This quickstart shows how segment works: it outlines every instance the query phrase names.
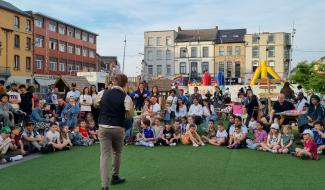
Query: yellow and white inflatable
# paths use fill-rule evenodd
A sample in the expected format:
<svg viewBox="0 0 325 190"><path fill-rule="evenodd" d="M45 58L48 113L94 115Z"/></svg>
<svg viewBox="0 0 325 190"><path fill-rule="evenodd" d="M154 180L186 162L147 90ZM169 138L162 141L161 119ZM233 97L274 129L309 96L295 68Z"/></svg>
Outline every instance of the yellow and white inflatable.
<svg viewBox="0 0 325 190"><path fill-rule="evenodd" d="M250 86L253 87L258 79L262 80L269 79L273 79L281 81L281 78L279 76L271 67L267 66L267 63L264 59L261 63L261 65L257 68L255 72L252 80L251 81Z"/></svg>

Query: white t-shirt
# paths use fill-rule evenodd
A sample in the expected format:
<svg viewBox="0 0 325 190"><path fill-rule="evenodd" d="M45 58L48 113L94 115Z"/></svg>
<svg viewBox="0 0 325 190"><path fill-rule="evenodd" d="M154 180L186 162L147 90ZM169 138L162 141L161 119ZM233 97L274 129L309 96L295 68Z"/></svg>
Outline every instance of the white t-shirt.
<svg viewBox="0 0 325 190"><path fill-rule="evenodd" d="M9 101L14 109L19 109L19 105L20 104L15 104L11 102L16 100L19 103L21 102L21 98L19 93L14 91L10 91L7 93L9 96Z"/></svg>
<svg viewBox="0 0 325 190"><path fill-rule="evenodd" d="M75 98L75 99L80 97L80 92L77 90L73 91L69 91L67 94L67 98Z"/></svg>
<svg viewBox="0 0 325 190"><path fill-rule="evenodd" d="M210 105L210 110L208 110L208 108L204 106L203 109L203 115L207 117L211 115L212 114L215 114L214 107L213 105ZM211 110L211 113L210 112Z"/></svg>
<svg viewBox="0 0 325 190"><path fill-rule="evenodd" d="M49 130L46 134L46 138L51 140L51 142L58 142L56 141L60 139L60 135L59 132L55 131L53 134L53 132Z"/></svg>
<svg viewBox="0 0 325 190"><path fill-rule="evenodd" d="M202 116L203 114L203 109L201 105L199 103L198 105L192 104L190 107L189 111L189 115Z"/></svg>
<svg viewBox="0 0 325 190"><path fill-rule="evenodd" d="M305 103L307 103L307 101L304 97L302 100L298 101L298 102L295 106L296 110L300 111L304 111L303 110Z"/></svg>
<svg viewBox="0 0 325 190"><path fill-rule="evenodd" d="M152 106L152 112L155 112L156 113L161 111L161 108L159 104L157 103L153 105Z"/></svg>
<svg viewBox="0 0 325 190"><path fill-rule="evenodd" d="M94 103L96 99L97 95L98 94L93 94L91 95L92 99L93 104Z"/></svg>
<svg viewBox="0 0 325 190"><path fill-rule="evenodd" d="M219 138L227 138L228 136L228 134L226 130L220 131L218 130L216 134L216 137Z"/></svg>
<svg viewBox="0 0 325 190"><path fill-rule="evenodd" d="M176 111L177 103L177 97L169 96L168 95L167 101L171 102L171 111L175 111L174 112Z"/></svg>
<svg viewBox="0 0 325 190"><path fill-rule="evenodd" d="M85 112L83 111L87 111L90 112L91 110L91 106L81 105L82 103L86 103L91 105L93 101L92 97L89 95L81 95L80 98L79 103L80 101L81 108L80 106L80 111Z"/></svg>
<svg viewBox="0 0 325 190"><path fill-rule="evenodd" d="M185 105L184 104L181 108L180 106L178 113L176 110L175 115L177 117L182 117L186 116L187 109Z"/></svg>
<svg viewBox="0 0 325 190"><path fill-rule="evenodd" d="M248 133L248 130L246 126L244 125L242 125L241 128L241 133L246 134ZM230 127L229 131L229 135L233 135L235 130L235 125L234 124Z"/></svg>

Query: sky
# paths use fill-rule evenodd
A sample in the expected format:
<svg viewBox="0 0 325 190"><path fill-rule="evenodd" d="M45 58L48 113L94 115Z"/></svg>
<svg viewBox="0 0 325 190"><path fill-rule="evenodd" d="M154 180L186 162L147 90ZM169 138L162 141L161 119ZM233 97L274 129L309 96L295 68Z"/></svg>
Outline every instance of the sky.
<svg viewBox="0 0 325 190"><path fill-rule="evenodd" d="M100 55L111 56L118 56L118 60L121 64L123 60L123 54L124 40L125 34L127 41L126 46L125 73L132 77L140 74L141 62L143 58L144 44L144 31L177 29L178 25L185 29L212 28L216 26L220 29L225 29L246 28L248 33L269 32L292 32L293 23L296 30L293 45L293 64L306 60L311 61L319 58L325 56L325 1L321 0L232 0L121 0L10 0L6 0L22 10L30 10L45 14L99 34L97 41L97 51Z"/></svg>

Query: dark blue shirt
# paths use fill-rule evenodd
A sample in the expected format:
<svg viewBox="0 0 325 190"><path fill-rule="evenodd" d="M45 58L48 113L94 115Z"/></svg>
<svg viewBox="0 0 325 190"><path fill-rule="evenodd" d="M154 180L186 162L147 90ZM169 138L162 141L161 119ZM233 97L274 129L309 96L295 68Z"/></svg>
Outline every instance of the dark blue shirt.
<svg viewBox="0 0 325 190"><path fill-rule="evenodd" d="M320 134L318 133L316 129L313 129L314 137L314 139L316 143L318 146L323 145L325 145L325 138L322 138ZM325 130L322 130L322 133L325 133Z"/></svg>
<svg viewBox="0 0 325 190"><path fill-rule="evenodd" d="M150 128L145 128L147 129L143 129L143 133L145 138L154 138L154 133L152 129Z"/></svg>

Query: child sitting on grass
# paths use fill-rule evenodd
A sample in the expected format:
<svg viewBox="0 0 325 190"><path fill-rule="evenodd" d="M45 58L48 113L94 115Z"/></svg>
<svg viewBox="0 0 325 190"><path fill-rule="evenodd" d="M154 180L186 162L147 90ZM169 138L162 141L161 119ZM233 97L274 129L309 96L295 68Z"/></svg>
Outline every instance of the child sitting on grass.
<svg viewBox="0 0 325 190"><path fill-rule="evenodd" d="M197 131L197 125L195 123L195 116L189 116L188 118L188 122L186 128L186 133L189 129L189 126L192 125L196 126L195 127L195 131Z"/></svg>
<svg viewBox="0 0 325 190"><path fill-rule="evenodd" d="M20 153L20 151L14 149L14 145L11 139L10 138L11 129L8 127L2 127L0 133L0 164L2 164L13 161L17 161L23 159L23 157Z"/></svg>
<svg viewBox="0 0 325 190"><path fill-rule="evenodd" d="M243 133L241 131L241 126L237 126L236 124L235 129L235 130L232 136L230 137L229 144L227 147L227 148L232 149L237 149L241 148L242 142L244 139L245 141Z"/></svg>
<svg viewBox="0 0 325 190"><path fill-rule="evenodd" d="M94 142L98 144L99 143L98 134L95 122L94 121L90 121L88 125L89 126L88 128L88 132L90 136L90 138L94 140Z"/></svg>
<svg viewBox="0 0 325 190"><path fill-rule="evenodd" d="M277 153L280 146L281 134L279 132L279 125L277 123L273 123L271 126L271 129L269 133L267 138L267 142L261 144L261 150L273 152L271 153Z"/></svg>
<svg viewBox="0 0 325 190"><path fill-rule="evenodd" d="M313 139L313 132L309 129L305 129L303 133L303 144L304 148L296 148L295 151L294 155L303 159L305 159L318 160L317 149L317 145Z"/></svg>
<svg viewBox="0 0 325 190"><path fill-rule="evenodd" d="M314 124L314 128L312 129L314 136L314 138L318 148L318 154L322 154L325 150L325 136L324 123L320 121L316 121Z"/></svg>
<svg viewBox="0 0 325 190"><path fill-rule="evenodd" d="M78 146L89 146L90 144L89 139L84 139L79 130L79 126L77 125L76 125L70 135L70 138L73 145Z"/></svg>
<svg viewBox="0 0 325 190"><path fill-rule="evenodd" d="M46 134L46 136L47 144L53 147L55 151L56 150L62 150L69 145L67 141L65 141L62 143L61 144L60 133L58 132L59 128L58 125L55 123L51 123L50 125L50 129Z"/></svg>
<svg viewBox="0 0 325 190"><path fill-rule="evenodd" d="M181 133L184 134L186 133L187 124L189 124L187 122L188 120L186 116L182 117L181 120L180 125L181 129Z"/></svg>
<svg viewBox="0 0 325 190"><path fill-rule="evenodd" d="M161 120L159 118L155 118L153 127L152 128L153 132L154 130L155 143L159 141L161 139L163 128L161 124Z"/></svg>
<svg viewBox="0 0 325 190"><path fill-rule="evenodd" d="M20 132L20 127L16 126L15 126L11 128L11 132L10 137L12 141L14 146L12 147L16 150L20 149L19 150L21 155L25 155L29 152L26 152L24 149L23 141L22 143Z"/></svg>
<svg viewBox="0 0 325 190"><path fill-rule="evenodd" d="M188 144L193 143L191 144L195 147L198 147L199 145L203 146L205 145L202 141L196 130L196 128L197 128L195 124L190 124L188 127L188 129L186 133L182 137L182 143L184 144Z"/></svg>
<svg viewBox="0 0 325 190"><path fill-rule="evenodd" d="M220 146L225 145L228 135L227 131L225 129L224 125L221 123L218 124L218 129L215 137L210 140L209 143L213 145Z"/></svg>
<svg viewBox="0 0 325 190"><path fill-rule="evenodd" d="M40 151L41 151L44 143L44 137L38 133L35 129L35 126L33 122L27 122L23 132L22 133L22 140L24 144L24 149L30 153L35 152L35 150Z"/></svg>
<svg viewBox="0 0 325 190"><path fill-rule="evenodd" d="M175 133L174 137L176 141L176 143L179 143L180 142L181 134L182 136L182 131L180 126L180 122L179 120L175 120L174 125L174 129Z"/></svg>
<svg viewBox="0 0 325 190"><path fill-rule="evenodd" d="M246 140L247 146L247 148L252 149L258 149L260 148L262 143L266 143L267 139L267 133L263 128L263 124L259 122L256 122L254 136L254 140L248 139Z"/></svg>
<svg viewBox="0 0 325 190"><path fill-rule="evenodd" d="M286 125L284 126L283 127L283 134L281 135L280 148L278 151L280 153L286 154L294 151L293 147L294 135L292 133L292 127L287 125Z"/></svg>
<svg viewBox="0 0 325 190"><path fill-rule="evenodd" d="M216 135L216 131L214 125L214 120L209 120L208 125L208 130L206 131L207 135L203 135L202 137L202 141L205 143L209 143L212 138L214 138Z"/></svg>
<svg viewBox="0 0 325 190"><path fill-rule="evenodd" d="M139 132L136 136L136 141L135 145L139 146L154 147L155 140L154 131L151 129L150 124L150 120L146 118L145 118L141 121L141 125L142 129L141 132Z"/></svg>
<svg viewBox="0 0 325 190"><path fill-rule="evenodd" d="M69 134L70 133L69 126L64 126L61 130L61 143L67 142L67 148L70 149L73 145L70 139Z"/></svg>
<svg viewBox="0 0 325 190"><path fill-rule="evenodd" d="M164 127L161 138L158 142L160 144L166 146L176 146L175 132L173 128L172 128L170 123L166 123L165 125L165 129Z"/></svg>

